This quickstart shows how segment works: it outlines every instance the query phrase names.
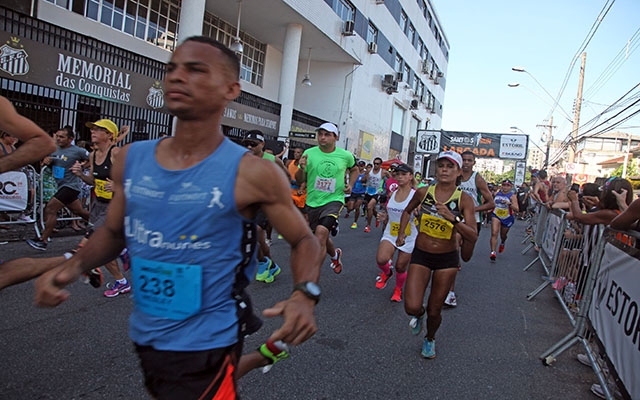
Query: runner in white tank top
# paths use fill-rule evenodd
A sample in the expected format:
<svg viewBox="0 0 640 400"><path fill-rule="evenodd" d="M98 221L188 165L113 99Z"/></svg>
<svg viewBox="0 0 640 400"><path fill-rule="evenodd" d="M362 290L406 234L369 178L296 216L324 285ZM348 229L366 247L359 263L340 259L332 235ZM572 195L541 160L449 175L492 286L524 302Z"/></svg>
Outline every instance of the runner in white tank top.
<svg viewBox="0 0 640 400"><path fill-rule="evenodd" d="M402 301L402 293L407 274L407 270L418 232L415 223L408 223L405 231L406 237L405 242L401 247L396 246L400 221L403 212L412 198L415 191L411 186L413 182L413 171L411 167L405 164L401 164L396 169L397 174L398 188L391 196L387 204L386 212L379 212L378 217L386 225L377 251L376 260L380 272L376 279L376 288L381 289L385 288L389 279L393 274L392 265L392 258L397 248L398 252L395 265L396 276L396 283L391 300L397 302Z"/></svg>

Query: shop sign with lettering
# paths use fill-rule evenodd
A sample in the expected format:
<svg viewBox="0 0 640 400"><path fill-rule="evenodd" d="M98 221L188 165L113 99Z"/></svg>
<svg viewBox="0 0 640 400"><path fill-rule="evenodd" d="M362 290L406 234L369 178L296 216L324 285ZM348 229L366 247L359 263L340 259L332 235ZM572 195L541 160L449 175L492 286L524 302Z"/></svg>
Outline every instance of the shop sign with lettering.
<svg viewBox="0 0 640 400"><path fill-rule="evenodd" d="M43 44L39 42L2 32L0 38L3 43L0 47L0 76L4 75L12 79L54 88L87 96L131 105L145 108L160 109L164 106L163 91L161 83L153 78L120 68Z"/></svg>

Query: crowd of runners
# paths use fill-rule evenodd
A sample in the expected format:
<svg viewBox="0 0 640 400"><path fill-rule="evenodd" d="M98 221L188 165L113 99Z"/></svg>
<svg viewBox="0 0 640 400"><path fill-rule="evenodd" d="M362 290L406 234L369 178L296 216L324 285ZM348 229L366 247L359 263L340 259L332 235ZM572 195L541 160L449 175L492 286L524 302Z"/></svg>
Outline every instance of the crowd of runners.
<svg viewBox="0 0 640 400"><path fill-rule="evenodd" d="M44 158L59 186L45 210L45 230L40 237L27 241L32 248L45 251L59 209L68 207L90 222L90 230L76 249L55 257L8 260L0 267L0 288L36 278L36 304L53 307L70 297L65 287L83 276L97 288L103 285L101 266L107 269L115 280L103 294L110 298L133 291L135 303L129 330L142 366L147 390L154 398L235 398L237 379L254 368L272 365L288 356L287 344L298 345L311 337L317 330L313 309L322 296L319 280L324 259L335 274L343 272L343 250L333 243L341 222L353 229L361 228L379 243L376 254L361 262L378 265L370 284L381 290L393 281L392 302L403 302L411 335L424 333L420 354L427 359L436 358L436 334L441 324L443 306L456 307L455 279L463 264L471 261L483 221L491 226L490 258L494 262L503 251L516 217L526 218L529 207L523 204L509 179L491 187L475 168L475 153L444 151L438 154L432 179L418 179L411 166L397 159L385 168L381 157L363 161L336 145L341 137L338 127L329 121L317 127L317 146L292 149L292 158L285 161L267 151L263 132L249 130L238 145L222 134L221 120L226 104L240 94L238 57L221 44L206 37L191 37L177 47L168 64L164 84L166 106L177 119L173 135L153 141L137 142L123 147L116 145L122 132L110 119L88 122L94 151L90 153L71 144L74 136L63 128L55 134L57 147L22 158L21 163ZM245 289L254 280L268 284L274 282L282 269L270 253L271 229L291 245L290 261L294 287L290 297L263 311L265 317L283 316L283 323L258 350L243 354L243 338L262 327ZM544 189L546 174L539 170L528 196L534 201L556 206L569 202L560 179L553 179L554 190ZM76 204L82 182L94 187L90 214ZM82 162L87 162L89 174L83 174Z"/></svg>

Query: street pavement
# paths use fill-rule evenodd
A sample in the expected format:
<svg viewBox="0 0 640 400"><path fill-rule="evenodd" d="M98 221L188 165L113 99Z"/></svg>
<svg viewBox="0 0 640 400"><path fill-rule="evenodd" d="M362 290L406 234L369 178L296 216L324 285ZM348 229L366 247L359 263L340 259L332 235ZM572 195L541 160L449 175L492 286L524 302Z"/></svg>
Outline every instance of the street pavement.
<svg viewBox="0 0 640 400"><path fill-rule="evenodd" d="M550 366L543 365L538 356L571 331L572 327L549 287L529 302L525 296L541 283L542 267L537 264L524 273L523 268L536 256L533 249L523 256L524 223L519 220L512 229L505 251L494 264L489 261L489 228L483 228L471 262L464 264L455 284L459 307L444 309L442 325L437 335L437 356L433 361L420 358L422 338L411 336L402 303L391 303L394 280L383 290L377 290L374 285L377 268L374 260L381 230L364 233L362 219L358 229L349 230L352 220L341 218L341 231L335 241L344 251L344 271L339 275L334 274L325 260L321 277L322 297L316 309L319 332L307 342L291 350L291 358L279 363L266 375L256 369L240 380L240 392L243 399L562 399L566 400L595 398L588 389L597 380L591 369L579 363L574 356L583 350L577 345L564 353ZM31 282L0 290L0 399L147 399L137 359L127 333L128 316L132 307L131 294L107 300L101 291L79 282L70 286L71 298L56 309L43 309L33 306L33 286ZM292 285L288 261L289 247L273 233L272 254L283 270L272 285L255 281L250 287L255 306L261 310L289 296ZM21 241L12 241L0 247L0 258L39 257L59 255L75 246L81 236L54 237L47 252L36 251ZM261 330L246 340L245 352L257 348L282 321L268 319Z"/></svg>

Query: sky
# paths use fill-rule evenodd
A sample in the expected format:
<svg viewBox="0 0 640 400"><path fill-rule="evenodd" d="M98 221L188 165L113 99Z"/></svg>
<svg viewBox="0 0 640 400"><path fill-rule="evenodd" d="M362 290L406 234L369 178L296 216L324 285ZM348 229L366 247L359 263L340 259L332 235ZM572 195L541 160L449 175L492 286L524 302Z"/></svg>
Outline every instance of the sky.
<svg viewBox="0 0 640 400"><path fill-rule="evenodd" d="M553 138L563 140L571 133L574 114L573 105L578 93L581 50L605 5L611 5L585 49L586 61L579 134L583 133L640 99L640 7L640 0L542 0L530 1L496 0L431 0L450 46L443 111L442 129L455 131L512 133L511 127L516 126L536 144L545 147L540 137L549 131L536 125L549 125L548 117L568 72L571 72L558 105L567 113L557 108L553 115ZM640 113L612 130L640 135ZM606 114L601 112L635 87L623 105ZM640 110L639 102L620 116ZM523 67L528 72L513 72L513 66ZM510 88L508 83L520 83L520 87ZM608 125L592 130L597 133ZM575 58L575 66L569 68Z"/></svg>

